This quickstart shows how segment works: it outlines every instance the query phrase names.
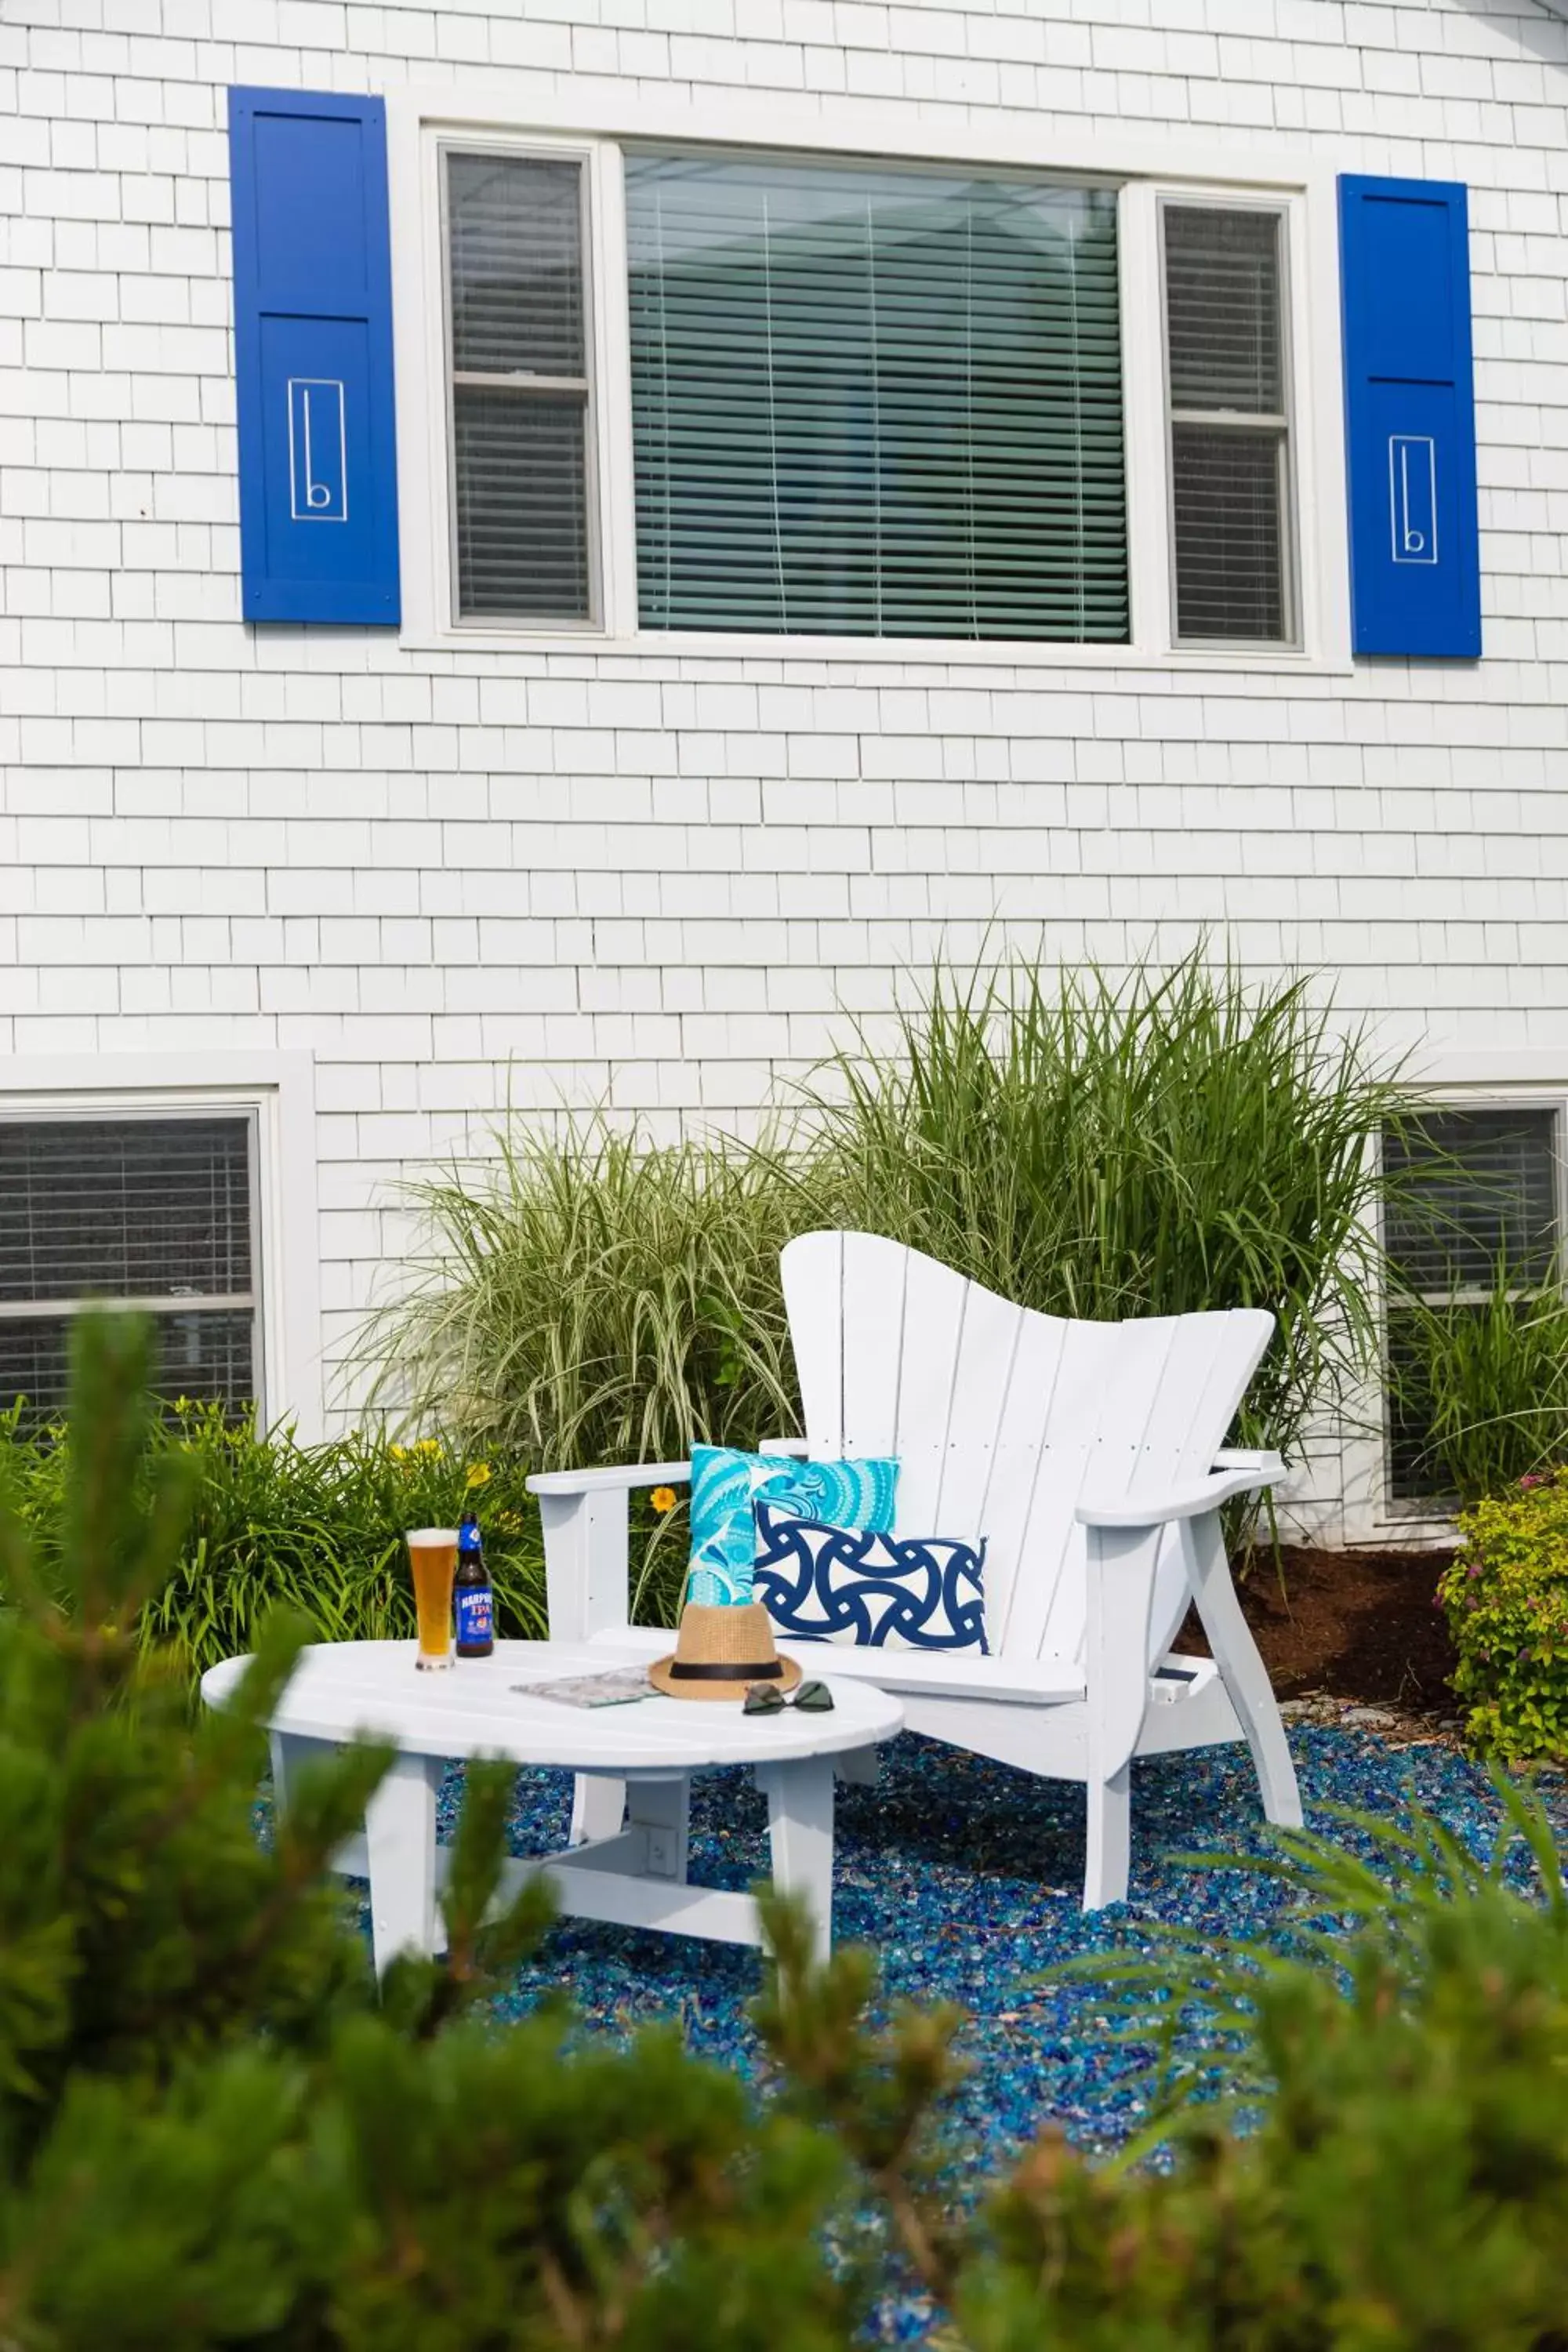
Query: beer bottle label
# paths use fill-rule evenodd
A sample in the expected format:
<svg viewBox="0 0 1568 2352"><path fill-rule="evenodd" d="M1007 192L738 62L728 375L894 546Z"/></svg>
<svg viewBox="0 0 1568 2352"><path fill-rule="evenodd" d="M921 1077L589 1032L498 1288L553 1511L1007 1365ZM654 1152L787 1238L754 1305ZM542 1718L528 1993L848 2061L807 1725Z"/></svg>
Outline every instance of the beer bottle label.
<svg viewBox="0 0 1568 2352"><path fill-rule="evenodd" d="M459 1646L489 1643L493 1637L492 1593L489 1587L458 1587L456 1593L456 1625L457 1642Z"/></svg>

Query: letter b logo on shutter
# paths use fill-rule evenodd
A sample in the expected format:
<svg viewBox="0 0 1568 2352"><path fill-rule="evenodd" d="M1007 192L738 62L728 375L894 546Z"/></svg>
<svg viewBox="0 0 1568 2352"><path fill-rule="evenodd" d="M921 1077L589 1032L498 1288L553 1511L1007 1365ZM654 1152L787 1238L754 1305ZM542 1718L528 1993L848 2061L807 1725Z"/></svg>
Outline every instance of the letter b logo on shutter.
<svg viewBox="0 0 1568 2352"><path fill-rule="evenodd" d="M243 613L247 621L396 624L399 618L397 515L384 109L379 99L239 89L229 91Z"/></svg>

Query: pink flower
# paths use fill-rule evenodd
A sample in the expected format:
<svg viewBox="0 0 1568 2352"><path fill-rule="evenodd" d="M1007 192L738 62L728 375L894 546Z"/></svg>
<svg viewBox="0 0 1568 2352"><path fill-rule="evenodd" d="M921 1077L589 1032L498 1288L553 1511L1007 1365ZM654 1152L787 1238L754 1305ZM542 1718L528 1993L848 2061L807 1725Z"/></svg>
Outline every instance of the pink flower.
<svg viewBox="0 0 1568 2352"><path fill-rule="evenodd" d="M1544 1483L1542 1478L1533 1474L1525 1474L1518 1482L1521 1489L1527 1490L1531 1489Z"/></svg>

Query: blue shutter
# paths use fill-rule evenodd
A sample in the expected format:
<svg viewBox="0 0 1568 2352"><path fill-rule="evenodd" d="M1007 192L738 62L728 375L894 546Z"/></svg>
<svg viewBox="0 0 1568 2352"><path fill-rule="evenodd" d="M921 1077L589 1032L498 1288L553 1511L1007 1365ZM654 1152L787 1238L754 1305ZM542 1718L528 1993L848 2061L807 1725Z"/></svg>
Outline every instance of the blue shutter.
<svg viewBox="0 0 1568 2352"><path fill-rule="evenodd" d="M1462 184L1344 175L1339 181L1353 642L1356 654L1474 658L1482 651L1466 189Z"/></svg>
<svg viewBox="0 0 1568 2352"><path fill-rule="evenodd" d="M378 99L234 88L229 103L243 615L247 621L395 624L400 620L389 238L384 102Z"/></svg>

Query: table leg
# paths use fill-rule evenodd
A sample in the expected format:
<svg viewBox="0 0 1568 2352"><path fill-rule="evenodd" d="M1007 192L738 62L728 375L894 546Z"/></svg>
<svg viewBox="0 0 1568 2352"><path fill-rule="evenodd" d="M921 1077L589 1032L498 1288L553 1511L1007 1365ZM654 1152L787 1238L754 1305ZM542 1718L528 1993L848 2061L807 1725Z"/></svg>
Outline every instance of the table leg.
<svg viewBox="0 0 1568 2352"><path fill-rule="evenodd" d="M303 1765L319 1756L330 1756L335 1753L335 1744L330 1741L272 1730L268 1735L275 1811L279 1817L287 1809L290 1796L292 1776Z"/></svg>
<svg viewBox="0 0 1568 2352"><path fill-rule="evenodd" d="M805 1897L812 1919L817 1959L826 1960L831 1949L835 1760L831 1756L784 1760L757 1766L756 1778L768 1801L773 1885L779 1890Z"/></svg>
<svg viewBox="0 0 1568 2352"><path fill-rule="evenodd" d="M399 1951L410 1947L422 1956L433 1956L436 1947L437 1798L444 1769L443 1759L399 1753L370 1801L365 1823L370 1883L374 1959L378 1979Z"/></svg>
<svg viewBox="0 0 1568 2352"><path fill-rule="evenodd" d="M680 1885L687 1881L690 1784L689 1779L653 1781L632 1781L626 1785L627 1828L647 1830L647 1874Z"/></svg>
<svg viewBox="0 0 1568 2352"><path fill-rule="evenodd" d="M568 1843L574 1845L618 1834L624 1824L627 1790L624 1780L580 1773L574 1777L574 1800Z"/></svg>

